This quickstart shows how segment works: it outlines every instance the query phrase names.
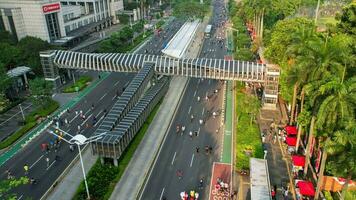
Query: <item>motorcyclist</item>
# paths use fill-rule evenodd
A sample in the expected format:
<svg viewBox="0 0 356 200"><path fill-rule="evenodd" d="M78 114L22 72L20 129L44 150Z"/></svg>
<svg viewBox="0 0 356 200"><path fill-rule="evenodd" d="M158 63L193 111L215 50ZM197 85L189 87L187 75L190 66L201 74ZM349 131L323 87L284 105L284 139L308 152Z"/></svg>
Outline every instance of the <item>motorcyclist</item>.
<svg viewBox="0 0 356 200"><path fill-rule="evenodd" d="M197 99L198 103L200 100L200 96L198 96Z"/></svg>
<svg viewBox="0 0 356 200"><path fill-rule="evenodd" d="M194 118L193 113L191 116L191 122L192 122Z"/></svg>

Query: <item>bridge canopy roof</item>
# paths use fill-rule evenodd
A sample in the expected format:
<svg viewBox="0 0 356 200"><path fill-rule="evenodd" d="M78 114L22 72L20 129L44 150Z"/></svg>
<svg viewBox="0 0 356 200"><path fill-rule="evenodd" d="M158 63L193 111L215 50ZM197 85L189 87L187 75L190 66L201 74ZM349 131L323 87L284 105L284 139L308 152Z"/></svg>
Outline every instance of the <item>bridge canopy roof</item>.
<svg viewBox="0 0 356 200"><path fill-rule="evenodd" d="M184 24L169 42L164 48L162 51L165 55L176 58L182 58L186 50L193 39L195 35L197 29L198 29L200 23L199 19L194 21L189 21Z"/></svg>

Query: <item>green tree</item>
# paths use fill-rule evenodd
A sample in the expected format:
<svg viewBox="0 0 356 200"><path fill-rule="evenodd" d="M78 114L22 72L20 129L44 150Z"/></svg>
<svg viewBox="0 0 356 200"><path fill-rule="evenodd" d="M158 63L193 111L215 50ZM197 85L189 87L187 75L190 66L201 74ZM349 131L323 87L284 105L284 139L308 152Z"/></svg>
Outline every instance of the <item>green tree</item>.
<svg viewBox="0 0 356 200"><path fill-rule="evenodd" d="M337 26L340 30L342 32L352 35L356 36L356 2L354 2L349 5L343 8L341 16L337 17L340 21L337 25Z"/></svg>
<svg viewBox="0 0 356 200"><path fill-rule="evenodd" d="M40 61L39 52L42 51L47 50L52 48L52 46L47 42L35 37L27 36L19 41L18 46L19 50L21 53L21 60L22 64L27 66L31 68L34 73L38 75L42 75L43 73Z"/></svg>
<svg viewBox="0 0 356 200"><path fill-rule="evenodd" d="M199 18L203 18L208 11L209 7L204 4L201 4L197 2L183 1L179 2L174 6L173 12L173 15L179 18L186 19L192 19Z"/></svg>
<svg viewBox="0 0 356 200"><path fill-rule="evenodd" d="M31 99L34 105L36 105L41 106L46 105L51 97L53 88L53 86L52 82L47 81L44 79L40 78L36 78L32 80L29 83L31 95Z"/></svg>
<svg viewBox="0 0 356 200"><path fill-rule="evenodd" d="M7 43L11 45L15 45L17 42L13 35L10 32L6 31L0 31L0 43Z"/></svg>
<svg viewBox="0 0 356 200"><path fill-rule="evenodd" d="M8 43L0 43L0 62L8 69L16 67L19 63L19 58L21 53L18 48Z"/></svg>
<svg viewBox="0 0 356 200"><path fill-rule="evenodd" d="M2 180L0 182L0 198L4 200L15 200L17 199L17 195L11 192L12 189L17 187L21 185L27 184L29 181L27 177L22 177L18 179L14 179Z"/></svg>

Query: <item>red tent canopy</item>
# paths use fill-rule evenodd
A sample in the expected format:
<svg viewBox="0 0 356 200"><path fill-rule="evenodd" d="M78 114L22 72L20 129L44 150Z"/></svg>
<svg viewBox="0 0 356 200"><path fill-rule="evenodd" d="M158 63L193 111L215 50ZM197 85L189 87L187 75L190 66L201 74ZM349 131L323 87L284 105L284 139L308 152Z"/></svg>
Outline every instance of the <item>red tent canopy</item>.
<svg viewBox="0 0 356 200"><path fill-rule="evenodd" d="M286 144L287 142L288 146L296 146L296 144L297 138L293 137L289 137L289 135L286 139Z"/></svg>
<svg viewBox="0 0 356 200"><path fill-rule="evenodd" d="M298 166L303 167L305 164L305 157L303 156L293 155L292 158L293 164L294 166Z"/></svg>
<svg viewBox="0 0 356 200"><path fill-rule="evenodd" d="M287 133L287 135L296 135L297 134L297 130L296 126L286 126L285 129Z"/></svg>
<svg viewBox="0 0 356 200"><path fill-rule="evenodd" d="M315 195L315 191L314 187L312 183L308 181L300 181L297 183L297 187L298 186L300 190L300 194L304 196L313 196Z"/></svg>

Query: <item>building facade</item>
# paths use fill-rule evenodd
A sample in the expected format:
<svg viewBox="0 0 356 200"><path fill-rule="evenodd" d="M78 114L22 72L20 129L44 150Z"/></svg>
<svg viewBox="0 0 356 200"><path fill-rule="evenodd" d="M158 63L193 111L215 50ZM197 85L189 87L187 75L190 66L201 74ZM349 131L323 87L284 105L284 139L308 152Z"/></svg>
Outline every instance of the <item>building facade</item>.
<svg viewBox="0 0 356 200"><path fill-rule="evenodd" d="M31 36L40 38L49 42L53 42L65 38L71 38L79 36L88 32L102 29L118 22L117 14L123 10L123 0L0 0L0 31L6 30L13 34L18 40L26 36Z"/></svg>

